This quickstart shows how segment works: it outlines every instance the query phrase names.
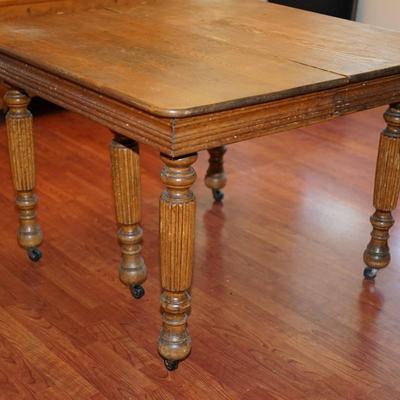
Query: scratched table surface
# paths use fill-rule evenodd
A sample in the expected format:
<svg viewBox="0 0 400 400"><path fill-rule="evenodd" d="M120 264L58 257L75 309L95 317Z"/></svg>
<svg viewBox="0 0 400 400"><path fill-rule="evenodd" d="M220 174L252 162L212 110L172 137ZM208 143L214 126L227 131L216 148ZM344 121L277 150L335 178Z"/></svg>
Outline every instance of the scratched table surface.
<svg viewBox="0 0 400 400"><path fill-rule="evenodd" d="M272 4L257 0L147 0L131 2L122 6L115 5L86 11L6 20L0 24L0 52L128 104L156 115L182 117L245 106L364 81L379 77L400 73L400 34L388 30Z"/></svg>

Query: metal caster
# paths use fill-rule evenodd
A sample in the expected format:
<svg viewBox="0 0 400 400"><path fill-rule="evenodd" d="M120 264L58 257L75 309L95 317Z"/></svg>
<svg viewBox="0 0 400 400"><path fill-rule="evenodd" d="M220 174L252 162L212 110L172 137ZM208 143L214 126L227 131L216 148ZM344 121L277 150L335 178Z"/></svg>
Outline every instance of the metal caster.
<svg viewBox="0 0 400 400"><path fill-rule="evenodd" d="M167 370L169 371L173 371L177 369L179 364L179 361L177 360L170 360L164 359L164 364Z"/></svg>
<svg viewBox="0 0 400 400"><path fill-rule="evenodd" d="M139 299L143 297L145 293L145 292L144 288L140 285L132 285L131 284L130 289L132 295L135 299Z"/></svg>
<svg viewBox="0 0 400 400"><path fill-rule="evenodd" d="M32 248L27 250L27 254L30 260L36 263L37 262L41 259L42 255L42 252L37 248Z"/></svg>
<svg viewBox="0 0 400 400"><path fill-rule="evenodd" d="M366 267L364 270L363 274L365 279L368 280L374 280L377 275L378 269Z"/></svg>
<svg viewBox="0 0 400 400"><path fill-rule="evenodd" d="M224 197L224 193L221 190L217 189L212 189L213 196L215 201L218 203L222 201Z"/></svg>

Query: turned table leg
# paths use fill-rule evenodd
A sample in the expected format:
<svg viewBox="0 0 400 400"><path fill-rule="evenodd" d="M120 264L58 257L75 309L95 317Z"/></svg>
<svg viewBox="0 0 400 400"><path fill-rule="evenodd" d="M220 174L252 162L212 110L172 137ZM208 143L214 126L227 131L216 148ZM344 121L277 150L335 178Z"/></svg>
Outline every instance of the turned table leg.
<svg viewBox="0 0 400 400"><path fill-rule="evenodd" d="M191 304L191 297L189 291L191 286L194 249L196 204L194 195L190 189L196 178L196 173L191 165L196 161L198 155L195 154L173 159L161 154L161 158L165 165L162 170L161 177L165 187L160 199L160 248L161 282L162 290L161 299L162 327L158 347L160 355L164 358L165 366L170 370L176 369L179 362L187 357L191 349L191 339L187 329L187 322Z"/></svg>
<svg viewBox="0 0 400 400"><path fill-rule="evenodd" d="M374 198L374 206L376 210L371 219L372 228L371 239L364 254L364 260L367 266L364 271L364 275L366 279L374 279L378 270L386 267L390 261L390 253L388 243L390 228L395 224L391 212L396 208L399 196L400 188L400 103L391 105L384 115L388 127L381 133L376 171Z"/></svg>
<svg viewBox="0 0 400 400"><path fill-rule="evenodd" d="M27 107L30 100L26 95L16 90L11 90L6 93L4 99L9 110L6 116L6 121L11 170L13 183L17 193L16 203L19 211L19 222L18 241L21 246L26 249L30 259L35 262L39 261L41 257L41 253L38 248L41 243L43 238L41 230L36 221L36 211L37 197L34 192L35 182L35 171L34 148L32 125L32 116Z"/></svg>
<svg viewBox="0 0 400 400"><path fill-rule="evenodd" d="M227 150L227 146L222 146L207 150L210 154L209 163L209 167L207 171L205 179L205 183L208 188L212 189L213 196L216 202L222 202L224 195L221 189L225 187L227 180L223 166L224 162L223 157Z"/></svg>
<svg viewBox="0 0 400 400"><path fill-rule="evenodd" d="M116 217L119 228L117 233L118 239L122 254L119 275L121 282L129 287L134 298L140 299L144 294L144 290L141 285L146 280L147 270L141 253L143 232L140 225L141 215L141 198L140 165L139 148L138 143L130 139L116 134L113 140L110 148L110 152L112 171L112 177L115 202Z"/></svg>

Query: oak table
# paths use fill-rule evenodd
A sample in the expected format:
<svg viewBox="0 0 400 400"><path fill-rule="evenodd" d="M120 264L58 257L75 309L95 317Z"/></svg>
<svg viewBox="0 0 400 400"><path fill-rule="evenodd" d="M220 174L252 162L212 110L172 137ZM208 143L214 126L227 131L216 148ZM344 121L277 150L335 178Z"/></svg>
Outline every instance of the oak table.
<svg viewBox="0 0 400 400"><path fill-rule="evenodd" d="M119 242L122 253L120 280L131 288L133 296L140 299L144 292L142 285L146 278L146 267L141 254L142 231L141 226L139 143L146 143L160 152L164 166L160 175L165 187L160 199L160 247L162 328L158 348L167 368L173 370L191 351L191 339L186 326L192 299L190 295L195 234L195 197L190 188L197 177L193 165L200 150L210 151L210 165L205 182L212 189L216 201L222 201L222 189L226 182L223 166L224 145L315 123L386 104L390 105L385 115L387 126L381 135L376 174L372 238L364 254L366 279L375 279L376 272L389 264L388 232L394 222L391 212L396 206L400 189L400 33L271 4L258 0L140 0L90 10L14 19L3 22L0 27L0 79L10 88L4 97L9 110L6 118L12 174L20 217L19 242L33 261L39 259L42 234L36 219L35 179L32 118L27 108L30 96L36 95L99 122L112 130L111 159Z"/></svg>

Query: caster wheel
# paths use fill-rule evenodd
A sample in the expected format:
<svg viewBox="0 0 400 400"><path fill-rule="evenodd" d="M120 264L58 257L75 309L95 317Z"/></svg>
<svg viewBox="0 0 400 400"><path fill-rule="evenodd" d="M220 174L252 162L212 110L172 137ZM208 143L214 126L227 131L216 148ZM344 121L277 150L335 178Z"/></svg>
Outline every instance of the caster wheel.
<svg viewBox="0 0 400 400"><path fill-rule="evenodd" d="M217 189L212 189L213 196L215 201L218 203L222 201L224 197L224 193L221 190Z"/></svg>
<svg viewBox="0 0 400 400"><path fill-rule="evenodd" d="M177 369L179 364L179 361L177 360L170 360L164 359L164 364L167 370L169 371L173 371Z"/></svg>
<svg viewBox="0 0 400 400"><path fill-rule="evenodd" d="M374 280L377 275L378 270L376 269L367 267L366 269L365 267L363 274L365 279L368 280Z"/></svg>
<svg viewBox="0 0 400 400"><path fill-rule="evenodd" d="M143 297L145 293L145 292L144 288L140 285L132 285L130 288L131 293L132 295L135 299L139 299Z"/></svg>
<svg viewBox="0 0 400 400"><path fill-rule="evenodd" d="M30 260L36 263L37 262L41 259L42 255L42 252L37 248L31 248L33 249L28 249L27 252L28 256Z"/></svg>

